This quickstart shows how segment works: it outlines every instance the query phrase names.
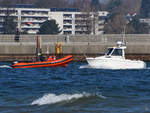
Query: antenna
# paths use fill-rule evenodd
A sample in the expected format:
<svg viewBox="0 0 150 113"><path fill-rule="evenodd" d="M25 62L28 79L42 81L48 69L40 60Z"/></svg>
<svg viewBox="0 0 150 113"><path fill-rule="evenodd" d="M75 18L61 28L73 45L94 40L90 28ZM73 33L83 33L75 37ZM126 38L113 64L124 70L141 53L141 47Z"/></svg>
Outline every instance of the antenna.
<svg viewBox="0 0 150 113"><path fill-rule="evenodd" d="M123 38L122 42L123 42L124 45L125 43L125 36L126 30L126 26L124 26Z"/></svg>

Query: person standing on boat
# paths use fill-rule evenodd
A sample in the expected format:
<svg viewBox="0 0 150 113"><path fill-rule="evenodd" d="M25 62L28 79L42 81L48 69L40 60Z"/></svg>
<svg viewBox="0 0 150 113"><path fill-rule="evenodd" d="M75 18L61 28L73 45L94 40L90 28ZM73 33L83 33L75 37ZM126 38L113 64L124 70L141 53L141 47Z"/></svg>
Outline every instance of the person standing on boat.
<svg viewBox="0 0 150 113"><path fill-rule="evenodd" d="M41 48L37 55L37 61L45 61L45 57L43 55L41 51Z"/></svg>

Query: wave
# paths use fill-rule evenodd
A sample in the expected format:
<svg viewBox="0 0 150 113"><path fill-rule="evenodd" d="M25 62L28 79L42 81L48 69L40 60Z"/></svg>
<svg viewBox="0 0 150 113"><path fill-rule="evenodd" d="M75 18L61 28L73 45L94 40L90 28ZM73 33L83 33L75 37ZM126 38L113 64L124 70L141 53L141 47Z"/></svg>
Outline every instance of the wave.
<svg viewBox="0 0 150 113"><path fill-rule="evenodd" d="M150 69L150 67L146 67L148 68L144 68L146 69Z"/></svg>
<svg viewBox="0 0 150 113"><path fill-rule="evenodd" d="M13 68L11 66L7 65L1 65L0 68Z"/></svg>
<svg viewBox="0 0 150 113"><path fill-rule="evenodd" d="M73 99L78 99L86 97L95 96L96 96L100 97L104 99L107 98L101 95L99 95L95 94L97 95L92 95L88 93L82 93L80 94L62 94L58 95L54 94L47 94L40 98L35 100L30 104L33 105L38 105L53 104L58 103L64 101L69 101Z"/></svg>
<svg viewBox="0 0 150 113"><path fill-rule="evenodd" d="M87 65L83 65L78 68L80 69L89 68L93 68L91 66Z"/></svg>

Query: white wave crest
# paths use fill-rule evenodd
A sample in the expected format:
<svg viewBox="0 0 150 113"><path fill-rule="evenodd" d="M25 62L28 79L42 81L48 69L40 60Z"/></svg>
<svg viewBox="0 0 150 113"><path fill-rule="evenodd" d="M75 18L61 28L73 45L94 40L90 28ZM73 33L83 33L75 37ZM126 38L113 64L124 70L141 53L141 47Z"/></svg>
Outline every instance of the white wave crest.
<svg viewBox="0 0 150 113"><path fill-rule="evenodd" d="M59 95L51 94L47 94L40 98L32 102L31 105L39 105L52 104L64 101L68 101L73 99L77 99L85 97L89 97L91 95L87 93L82 93L84 94L71 94L73 95L69 94L63 94Z"/></svg>
<svg viewBox="0 0 150 113"><path fill-rule="evenodd" d="M0 68L12 68L10 66L6 65L1 65Z"/></svg>
<svg viewBox="0 0 150 113"><path fill-rule="evenodd" d="M83 65L78 68L80 69L89 68L93 68L88 65Z"/></svg>

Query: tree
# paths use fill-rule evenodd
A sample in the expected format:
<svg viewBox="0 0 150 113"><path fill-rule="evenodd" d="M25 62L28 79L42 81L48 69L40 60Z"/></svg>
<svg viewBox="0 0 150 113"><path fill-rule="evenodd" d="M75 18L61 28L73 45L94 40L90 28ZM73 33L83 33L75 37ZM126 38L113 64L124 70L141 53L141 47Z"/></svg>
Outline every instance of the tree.
<svg viewBox="0 0 150 113"><path fill-rule="evenodd" d="M67 0L35 0L35 2L34 2L37 7L48 8L53 7L62 8L63 5L63 8L68 6L69 2L68 4Z"/></svg>
<svg viewBox="0 0 150 113"><path fill-rule="evenodd" d="M132 20L132 22L131 20L127 26L127 33L134 34L148 34L149 32L149 25L146 23L142 23L139 21L139 17L137 16L135 16Z"/></svg>
<svg viewBox="0 0 150 113"><path fill-rule="evenodd" d="M82 0L72 0L71 7L78 8L81 10L82 10L84 5L84 1ZM85 0L85 2L86 2L86 1Z"/></svg>
<svg viewBox="0 0 150 113"><path fill-rule="evenodd" d="M121 0L110 0L108 4L107 9L109 12L113 12L116 11L114 12L119 11L115 9L118 9L120 5L121 7L121 2L122 4Z"/></svg>
<svg viewBox="0 0 150 113"><path fill-rule="evenodd" d="M52 35L58 34L62 31L58 29L60 29L58 26L58 25L55 20L48 20L44 22L41 26L39 30L39 34L54 34Z"/></svg>
<svg viewBox="0 0 150 113"><path fill-rule="evenodd" d="M104 29L105 33L115 33L119 34L123 32L123 29L125 25L126 27L126 32L129 33L147 33L148 30L146 29L148 28L147 25L139 22L139 18L135 18L127 24L127 20L125 15L129 13L130 14L138 14L139 10L139 8L140 4L139 6L141 0L110 0L108 3L108 8L106 8L110 11L111 15L107 22L107 25L106 23ZM143 27L144 27L145 31L142 31L144 30L140 28Z"/></svg>
<svg viewBox="0 0 150 113"><path fill-rule="evenodd" d="M144 23L141 23L139 20L139 16L135 16L131 18L133 19L127 23L127 21L124 15L113 15L113 17L112 17L108 20L107 24L105 24L104 30L106 34L121 34L123 32L125 25L126 27L126 33L129 34L145 34L149 33L149 28L148 24Z"/></svg>
<svg viewBox="0 0 150 113"><path fill-rule="evenodd" d="M135 13L139 14L141 5L141 0L122 0L122 6L120 7L123 7L124 14L131 13Z"/></svg>
<svg viewBox="0 0 150 113"><path fill-rule="evenodd" d="M141 4L141 0L109 0L109 1L106 5L107 8L105 9L107 10L111 13L117 12L126 14L129 13L139 13L140 8Z"/></svg>
<svg viewBox="0 0 150 113"><path fill-rule="evenodd" d="M120 14L115 14L111 16L107 22L106 24L105 22L104 30L106 34L121 34L123 32L124 28L125 25L126 27L126 19L124 15Z"/></svg>
<svg viewBox="0 0 150 113"><path fill-rule="evenodd" d="M96 11L101 10L101 5L99 1L100 0L92 0L91 3L91 7L93 11Z"/></svg>

